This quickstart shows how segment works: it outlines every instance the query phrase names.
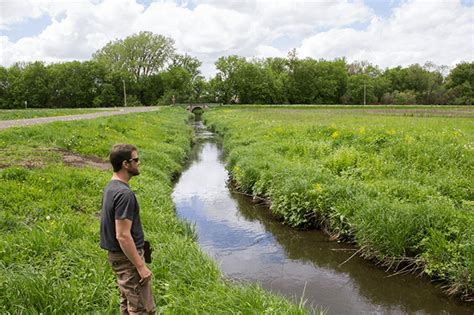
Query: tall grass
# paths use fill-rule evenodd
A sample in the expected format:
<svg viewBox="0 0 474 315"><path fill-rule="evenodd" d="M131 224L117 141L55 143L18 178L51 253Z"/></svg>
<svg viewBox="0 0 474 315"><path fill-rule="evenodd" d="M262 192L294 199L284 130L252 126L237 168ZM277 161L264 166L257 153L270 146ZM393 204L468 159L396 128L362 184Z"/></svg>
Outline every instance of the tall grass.
<svg viewBox="0 0 474 315"><path fill-rule="evenodd" d="M282 217L287 224L300 228L320 227L326 230L332 237L357 243L366 257L375 259L394 268L420 268L431 277L447 281L450 293L460 294L472 299L474 284L474 199L472 178L474 163L474 125L471 118L433 117L404 117L335 108L246 108L224 108L211 111L204 116L208 124L223 136L225 149L228 155L228 167L238 187L244 192L270 199L272 211Z"/></svg>
<svg viewBox="0 0 474 315"><path fill-rule="evenodd" d="M12 109L8 110L0 110L0 120L11 120L18 119L37 118L42 117L61 116L91 113L96 112L101 110L99 109Z"/></svg>
<svg viewBox="0 0 474 315"><path fill-rule="evenodd" d="M67 149L85 156L97 156L105 159L112 144L121 142L134 143L139 148L142 174L130 182L140 202L145 233L155 249L150 267L154 275L153 282L158 311L165 314L226 313L305 313L298 306L289 304L285 299L267 293L256 286L231 283L223 279L216 264L199 249L191 228L177 219L171 198L172 178L179 173L191 146L192 131L186 124L187 114L184 110L167 108L158 112L124 115L93 120L51 124L9 129L0 132L0 149L3 159L0 174L0 313L29 314L117 313L119 300L114 276L107 262L107 253L99 248L99 216L101 205L101 191L111 177L111 172L92 168L75 168L64 164L60 152L52 148Z"/></svg>

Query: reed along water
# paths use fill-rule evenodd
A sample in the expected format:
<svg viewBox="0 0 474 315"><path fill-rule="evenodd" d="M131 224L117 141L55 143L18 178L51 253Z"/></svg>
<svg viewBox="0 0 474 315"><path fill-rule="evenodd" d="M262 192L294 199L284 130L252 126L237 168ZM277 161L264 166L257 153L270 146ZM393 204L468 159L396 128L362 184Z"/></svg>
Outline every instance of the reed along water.
<svg viewBox="0 0 474 315"><path fill-rule="evenodd" d="M474 314L473 304L463 303L457 299L445 296L440 288L425 279L412 274L404 275L394 275L375 265L356 256L351 258L357 249L349 245L331 241L320 231L299 231L284 225L273 217L267 206L255 204L250 198L231 191L228 185L228 175L219 138L207 130L201 121L195 121L197 140L192 152L189 163L180 177L173 192L173 198L178 216L195 225L199 246L217 262L226 278L244 282L258 283L267 290L285 296L297 304L304 300L307 311L325 310L327 314Z"/></svg>

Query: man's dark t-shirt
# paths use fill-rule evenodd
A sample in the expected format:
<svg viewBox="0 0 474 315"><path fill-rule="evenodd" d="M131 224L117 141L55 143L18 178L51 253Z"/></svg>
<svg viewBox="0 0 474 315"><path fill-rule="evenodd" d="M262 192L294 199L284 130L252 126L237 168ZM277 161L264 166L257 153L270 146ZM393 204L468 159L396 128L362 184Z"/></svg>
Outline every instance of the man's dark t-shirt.
<svg viewBox="0 0 474 315"><path fill-rule="evenodd" d="M111 251L122 251L116 237L115 219L128 219L132 221L131 234L137 249L144 247L144 235L140 219L139 206L135 195L126 183L116 180L111 180L105 188L103 192L102 201L102 208L100 232L100 246L104 249Z"/></svg>

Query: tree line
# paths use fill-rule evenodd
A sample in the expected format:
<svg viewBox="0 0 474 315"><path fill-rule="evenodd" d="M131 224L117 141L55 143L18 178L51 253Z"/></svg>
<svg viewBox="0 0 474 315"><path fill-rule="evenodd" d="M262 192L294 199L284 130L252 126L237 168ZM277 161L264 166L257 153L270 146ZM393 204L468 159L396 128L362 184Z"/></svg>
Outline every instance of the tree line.
<svg viewBox="0 0 474 315"><path fill-rule="evenodd" d="M448 68L444 66L437 66L429 62L423 65L415 64L404 68L400 66L383 70L367 62L359 62L349 63L343 58L331 61L308 58L298 59L294 50L285 58L272 58L248 60L238 56L220 57L216 63L217 75L209 81L210 90L225 103L231 102L273 104L287 103L292 104L468 104L474 104L474 63L464 62L457 65L446 75Z"/></svg>
<svg viewBox="0 0 474 315"><path fill-rule="evenodd" d="M200 73L201 62L192 56L177 54L174 45L174 41L170 38L148 32L141 32L126 38L110 42L94 53L91 60L81 62L77 61L49 64L39 61L27 63L19 62L8 68L0 66L0 108L35 108L50 107L55 108L100 107L123 106L126 102L128 106L163 104L169 104L174 94L177 102L182 102L192 99L199 99L205 83L204 77Z"/></svg>
<svg viewBox="0 0 474 315"><path fill-rule="evenodd" d="M474 62L461 62L448 72L447 66L437 66L429 62L422 65L416 64L405 67L400 66L383 70L367 62L357 62L349 63L343 58L330 61L310 58L299 59L294 49L286 58L247 59L236 55L221 57L215 63L217 74L206 81L200 71L201 62L195 57L176 53L173 39L148 32L141 32L123 39L112 41L94 53L91 60L82 62L77 61L47 64L43 62L17 63L7 68L0 66L0 108L85 107L132 106L141 105L170 104L173 100L178 103L189 102L206 102L260 104L474 104Z"/></svg>

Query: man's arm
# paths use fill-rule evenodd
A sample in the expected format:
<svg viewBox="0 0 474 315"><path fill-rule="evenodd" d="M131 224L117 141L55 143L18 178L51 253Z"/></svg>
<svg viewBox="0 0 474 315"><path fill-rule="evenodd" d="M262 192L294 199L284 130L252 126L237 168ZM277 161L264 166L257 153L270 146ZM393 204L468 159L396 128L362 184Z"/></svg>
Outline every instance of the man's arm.
<svg viewBox="0 0 474 315"><path fill-rule="evenodd" d="M138 272L142 280L151 277L152 273L151 272L146 265L139 255L132 237L130 232L132 224L132 221L128 219L115 219L116 237L119 243L121 248L124 253L137 269Z"/></svg>

